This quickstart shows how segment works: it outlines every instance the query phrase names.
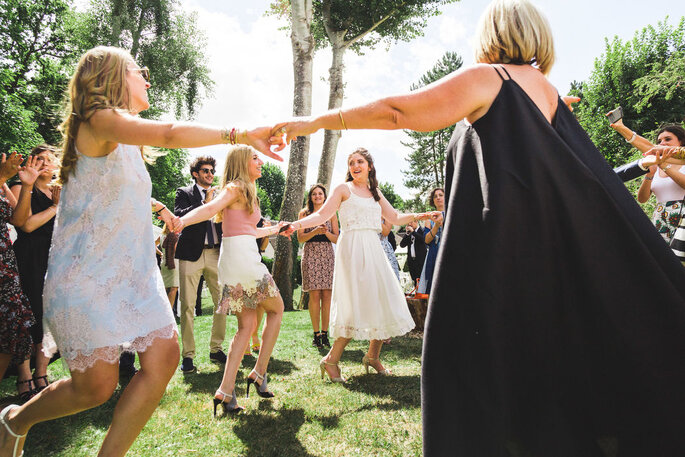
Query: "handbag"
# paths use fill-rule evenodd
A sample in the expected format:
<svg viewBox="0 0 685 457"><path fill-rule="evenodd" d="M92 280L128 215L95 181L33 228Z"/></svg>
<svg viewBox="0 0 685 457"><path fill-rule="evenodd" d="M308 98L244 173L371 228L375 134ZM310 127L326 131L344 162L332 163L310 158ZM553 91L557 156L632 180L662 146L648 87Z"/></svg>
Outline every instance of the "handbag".
<svg viewBox="0 0 685 457"><path fill-rule="evenodd" d="M680 213L679 214L678 225L675 231L671 241L669 245L673 252L679 260L683 263L685 263L685 221L682 216L683 206L685 203L685 198L681 203Z"/></svg>

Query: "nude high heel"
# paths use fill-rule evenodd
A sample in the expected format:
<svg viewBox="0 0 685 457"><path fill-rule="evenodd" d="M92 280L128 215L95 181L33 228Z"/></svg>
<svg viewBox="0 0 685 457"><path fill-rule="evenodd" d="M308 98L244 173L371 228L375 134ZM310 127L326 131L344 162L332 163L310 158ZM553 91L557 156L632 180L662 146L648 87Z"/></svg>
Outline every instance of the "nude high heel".
<svg viewBox="0 0 685 457"><path fill-rule="evenodd" d="M373 358L367 357L369 356L365 354L362 359L362 363L366 370L367 375L369 372L369 368L370 366L374 368L377 372L378 374L386 376L392 374L392 371L388 369L379 370L372 365L371 366L371 362L374 362L379 360L379 358Z"/></svg>
<svg viewBox="0 0 685 457"><path fill-rule="evenodd" d="M338 383L345 383L346 379L342 375L342 373L337 363L332 363L326 362L323 358L320 362L321 378L324 379L324 374L326 374L331 382ZM327 371L325 365L334 366L340 371L340 377L332 377Z"/></svg>

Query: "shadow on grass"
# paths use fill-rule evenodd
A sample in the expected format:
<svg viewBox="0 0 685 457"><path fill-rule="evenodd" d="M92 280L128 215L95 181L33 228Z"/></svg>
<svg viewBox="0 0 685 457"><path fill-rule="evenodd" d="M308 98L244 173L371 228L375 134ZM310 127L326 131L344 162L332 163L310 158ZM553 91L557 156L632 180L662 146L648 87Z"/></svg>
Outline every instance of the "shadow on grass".
<svg viewBox="0 0 685 457"><path fill-rule="evenodd" d="M260 402L257 409L260 413L241 414L236 417L237 425L233 427L233 432L247 446L245 457L286 457L290 456L305 457L315 457L306 450L297 437L297 433L305 421L305 415L303 409L290 409L282 408L278 410L273 409L271 401L265 400ZM271 431L279 437L277 443L265 438Z"/></svg>
<svg viewBox="0 0 685 457"><path fill-rule="evenodd" d="M393 403L388 403L376 404L361 408L361 410L368 409L398 410L409 408L416 408L420 407L420 375L404 376L382 376L371 372L368 375L356 376L352 378L344 385L348 390L358 392L377 397L389 398Z"/></svg>

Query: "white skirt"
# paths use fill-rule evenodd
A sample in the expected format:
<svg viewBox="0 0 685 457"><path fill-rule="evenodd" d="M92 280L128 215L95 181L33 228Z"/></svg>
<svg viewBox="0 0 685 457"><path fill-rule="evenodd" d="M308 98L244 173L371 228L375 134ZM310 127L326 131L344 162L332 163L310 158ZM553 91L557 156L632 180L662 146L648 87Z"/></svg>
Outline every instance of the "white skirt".
<svg viewBox="0 0 685 457"><path fill-rule="evenodd" d="M261 258L255 237L251 235L237 235L239 236L223 237L222 240L218 265L218 279L222 291L221 298L217 311L224 314L241 312L244 308L255 309L260 302L268 298L279 296L279 291L265 264L261 263Z"/></svg>
<svg viewBox="0 0 685 457"><path fill-rule="evenodd" d="M351 230L341 232L336 249L335 266L332 290L331 319L330 327L332 336L367 340L376 339L384 339L405 334L415 327L404 294L382 247L376 230Z"/></svg>

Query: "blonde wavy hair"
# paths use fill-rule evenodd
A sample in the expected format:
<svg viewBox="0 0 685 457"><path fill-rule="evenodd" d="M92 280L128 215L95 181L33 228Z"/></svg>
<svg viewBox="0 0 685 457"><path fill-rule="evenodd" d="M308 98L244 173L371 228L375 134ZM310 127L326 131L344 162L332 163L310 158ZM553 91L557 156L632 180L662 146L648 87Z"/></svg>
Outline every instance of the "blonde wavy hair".
<svg viewBox="0 0 685 457"><path fill-rule="evenodd" d="M68 97L65 109L65 117L59 128L63 137L61 164L59 174L59 180L62 184L67 182L76 165L78 157L76 153L75 143L78 130L81 123L88 122L98 110L107 109L113 109L122 112L129 112L129 93L126 81L128 64L135 64L133 57L126 50L114 47L99 46L88 51L81 57L74 74L70 80L67 93Z"/></svg>
<svg viewBox="0 0 685 457"><path fill-rule="evenodd" d="M244 145L239 145L231 148L227 154L221 186L223 189L227 184L232 183L236 184L240 190L247 206L248 213L252 214L259 205L259 201L255 182L251 180L249 172L249 165L252 158L257 152L254 148ZM223 210L215 216L215 222L221 222L223 218Z"/></svg>
<svg viewBox="0 0 685 457"><path fill-rule="evenodd" d="M488 63L492 64L497 63L532 64L538 67L544 75L548 75L555 60L554 44L550 26L547 20L537 8L527 0L494 0L488 6L480 18L476 33L475 56L476 62Z"/></svg>

